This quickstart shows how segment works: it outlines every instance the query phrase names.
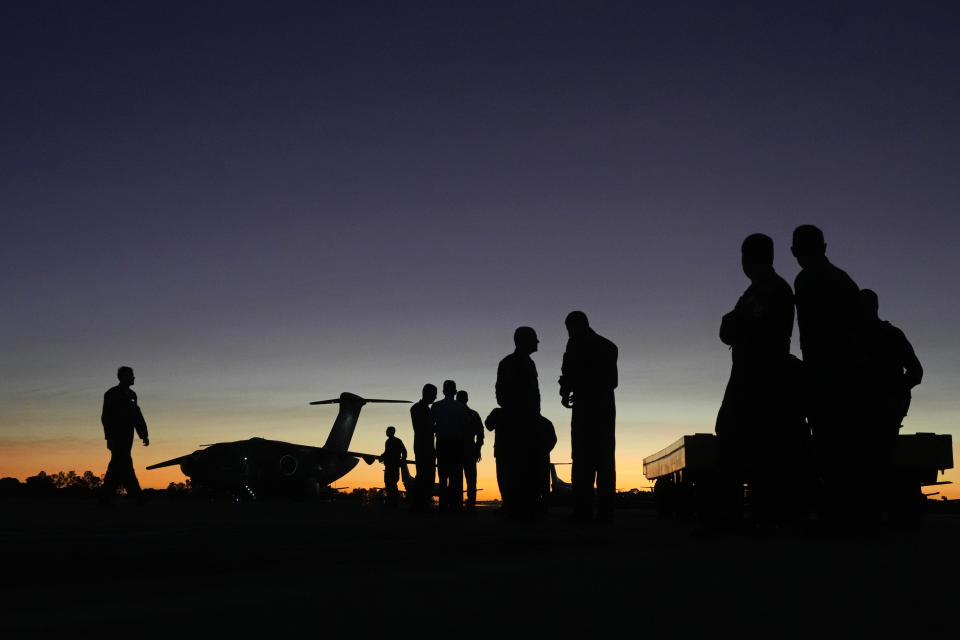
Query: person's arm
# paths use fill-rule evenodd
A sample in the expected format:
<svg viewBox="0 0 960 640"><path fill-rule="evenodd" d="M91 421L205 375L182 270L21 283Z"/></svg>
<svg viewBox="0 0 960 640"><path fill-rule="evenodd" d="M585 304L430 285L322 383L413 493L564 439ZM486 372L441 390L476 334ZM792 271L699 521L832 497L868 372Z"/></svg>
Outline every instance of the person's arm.
<svg viewBox="0 0 960 640"><path fill-rule="evenodd" d="M612 354L611 366L612 382L611 388L615 390L618 386L618 371L617 367L618 353L618 349L615 344L611 342Z"/></svg>
<svg viewBox="0 0 960 640"><path fill-rule="evenodd" d="M764 326L767 308L761 294L763 290L751 289L738 300L734 309L723 316L719 336L723 343L731 347L744 340L746 336L754 335L758 332L758 328Z"/></svg>
<svg viewBox="0 0 960 640"><path fill-rule="evenodd" d="M498 367L495 385L495 398L499 407L504 407L509 404L508 393L508 388L511 383L508 368L502 360Z"/></svg>
<svg viewBox="0 0 960 640"><path fill-rule="evenodd" d="M912 346L905 336L901 331L903 338L903 354L904 360L903 364L904 372L904 381L908 390L920 384L923 377L923 368Z"/></svg>
<svg viewBox="0 0 960 640"><path fill-rule="evenodd" d="M419 404L415 404L410 408L411 423L414 434L415 441L420 431L420 422L418 414L419 410Z"/></svg>
<svg viewBox="0 0 960 640"><path fill-rule="evenodd" d="M137 434L143 442L144 446L149 446L149 437L146 423L138 404L136 407L135 428Z"/></svg>
<svg viewBox="0 0 960 640"><path fill-rule="evenodd" d="M480 463L481 457L481 451L484 441L484 426L482 420L477 412L473 411L471 414L473 424L472 428L473 434L476 438L474 448L475 446L475 461Z"/></svg>
<svg viewBox="0 0 960 640"><path fill-rule="evenodd" d="M572 390L571 386L572 358L570 354L570 347L569 342L563 356L561 368L561 375L558 381L560 387L559 392L561 399L561 404L566 408L571 408L571 396Z"/></svg>
<svg viewBox="0 0 960 640"><path fill-rule="evenodd" d="M109 425L111 424L113 417L112 412L113 414L112 399L109 391L104 394L101 418L101 422L104 432L104 438L109 441Z"/></svg>
<svg viewBox="0 0 960 640"><path fill-rule="evenodd" d="M407 458L408 455L407 450L403 442L398 440L400 449L400 459L403 463Z"/></svg>

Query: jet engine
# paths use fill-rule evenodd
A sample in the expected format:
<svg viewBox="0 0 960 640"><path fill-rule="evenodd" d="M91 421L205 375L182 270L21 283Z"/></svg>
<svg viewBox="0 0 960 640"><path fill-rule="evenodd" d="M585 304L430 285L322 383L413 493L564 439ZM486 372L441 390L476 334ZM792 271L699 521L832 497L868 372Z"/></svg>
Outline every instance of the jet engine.
<svg viewBox="0 0 960 640"><path fill-rule="evenodd" d="M280 458L279 465L279 470L282 475L289 477L295 475L299 466L299 462L297 458L290 454L286 454Z"/></svg>

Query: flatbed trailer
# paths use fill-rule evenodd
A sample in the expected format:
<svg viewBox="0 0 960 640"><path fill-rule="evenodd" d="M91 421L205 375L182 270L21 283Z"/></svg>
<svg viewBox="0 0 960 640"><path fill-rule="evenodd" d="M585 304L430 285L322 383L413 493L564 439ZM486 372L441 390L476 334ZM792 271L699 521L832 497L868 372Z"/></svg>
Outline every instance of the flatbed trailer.
<svg viewBox="0 0 960 640"><path fill-rule="evenodd" d="M645 477L654 483L654 495L661 513L671 511L680 503L691 502L690 496L701 486L713 482L720 471L718 440L714 434L698 433L684 436L658 452L644 458L643 469ZM948 483L937 479L945 470L953 467L952 437L948 434L918 433L897 435L890 474L894 485L907 494L917 495L922 487Z"/></svg>

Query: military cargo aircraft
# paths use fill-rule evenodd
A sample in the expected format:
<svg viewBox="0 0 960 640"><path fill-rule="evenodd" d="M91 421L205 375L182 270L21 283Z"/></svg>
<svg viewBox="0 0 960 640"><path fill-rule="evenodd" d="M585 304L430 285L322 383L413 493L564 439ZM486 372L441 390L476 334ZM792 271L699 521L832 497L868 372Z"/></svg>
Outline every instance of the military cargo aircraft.
<svg viewBox="0 0 960 640"><path fill-rule="evenodd" d="M295 444L254 437L247 440L212 444L183 456L148 466L148 470L178 465L197 491L226 492L239 499L256 500L265 495L292 495L307 496L318 495L331 483L346 475L363 459L368 465L379 459L378 455L348 451L361 409L366 403L410 403L404 400L366 399L351 393L342 393L339 398L312 402L311 405L339 404L339 411L326 441L322 447Z"/></svg>

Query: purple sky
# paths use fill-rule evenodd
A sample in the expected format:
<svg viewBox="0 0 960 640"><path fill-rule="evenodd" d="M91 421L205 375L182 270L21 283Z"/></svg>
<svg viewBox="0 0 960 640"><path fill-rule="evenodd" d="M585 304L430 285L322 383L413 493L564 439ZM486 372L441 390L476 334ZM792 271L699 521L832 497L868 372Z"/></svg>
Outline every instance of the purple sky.
<svg viewBox="0 0 960 640"><path fill-rule="evenodd" d="M960 93L957 3L740 3L720 9L716 3L391 3L156 3L39 2L0 7L4 86L0 98L1 295L0 448L38 441L99 448L98 403L118 364L132 364L156 447L138 457L138 467L205 442L258 435L319 444L331 419L305 403L344 392L414 399L423 382L455 377L483 414L493 407L493 377L517 324L530 324L542 334L538 363L547 415L566 433L569 417L555 401L565 313L578 307L621 349L620 458L634 461L689 431L710 431L729 368L729 354L716 337L720 319L747 285L739 267L739 243L750 232L765 232L776 240L778 271L790 282L798 270L788 251L790 231L801 222L823 227L833 261L880 295L881 315L907 331L927 371L905 429L960 433L957 214ZM356 448L379 449L383 423L394 421L409 438L409 418L397 409L372 411Z"/></svg>

